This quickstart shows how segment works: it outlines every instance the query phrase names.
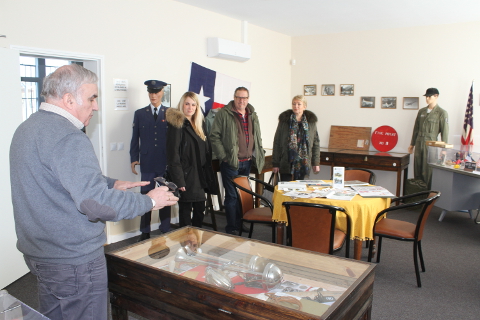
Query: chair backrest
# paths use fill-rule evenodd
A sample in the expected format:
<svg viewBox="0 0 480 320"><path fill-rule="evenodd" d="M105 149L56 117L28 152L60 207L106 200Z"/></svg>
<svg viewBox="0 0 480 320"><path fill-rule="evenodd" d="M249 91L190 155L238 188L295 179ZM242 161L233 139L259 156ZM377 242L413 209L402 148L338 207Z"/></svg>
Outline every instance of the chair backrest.
<svg viewBox="0 0 480 320"><path fill-rule="evenodd" d="M253 192L249 180L247 176L235 176L231 180L235 187L236 187L238 200L241 207L242 216L248 211L254 208L254 201ZM253 194L251 194L240 188L246 189Z"/></svg>
<svg viewBox="0 0 480 320"><path fill-rule="evenodd" d="M358 180L363 182L367 182L371 184L375 184L376 180L376 178L375 174L371 171L367 169L359 168L348 167L346 168L345 169L345 175L344 177L345 181L349 181Z"/></svg>
<svg viewBox="0 0 480 320"><path fill-rule="evenodd" d="M432 208L433 208L434 204L438 198L439 198L441 193L438 191L429 191L429 193L428 198L421 201L419 202L423 204L422 209L417 221L416 230L416 236L417 240L422 240L423 235L423 231L427 220Z"/></svg>
<svg viewBox="0 0 480 320"><path fill-rule="evenodd" d="M333 206L318 204L298 202L283 202L286 209L288 221L287 232L288 245L294 247L323 253L332 254L333 250L335 226L336 212L341 211L346 212L343 208Z"/></svg>

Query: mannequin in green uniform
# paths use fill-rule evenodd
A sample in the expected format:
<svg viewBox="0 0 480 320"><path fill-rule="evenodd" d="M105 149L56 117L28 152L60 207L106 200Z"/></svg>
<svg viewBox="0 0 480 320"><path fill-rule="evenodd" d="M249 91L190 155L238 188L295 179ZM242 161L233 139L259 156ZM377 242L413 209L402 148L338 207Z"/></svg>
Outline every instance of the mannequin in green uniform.
<svg viewBox="0 0 480 320"><path fill-rule="evenodd" d="M429 191L431 187L432 170L428 164L427 161L428 150L426 145L426 141L437 141L439 132L441 135L441 141L448 143L448 135L449 131L448 120L448 115L446 111L438 106L437 101L440 92L435 88L428 88L425 95L428 106L419 110L414 126L411 144L408 149L408 151L411 155L415 150L414 157L414 175L415 179L421 179L426 183Z"/></svg>

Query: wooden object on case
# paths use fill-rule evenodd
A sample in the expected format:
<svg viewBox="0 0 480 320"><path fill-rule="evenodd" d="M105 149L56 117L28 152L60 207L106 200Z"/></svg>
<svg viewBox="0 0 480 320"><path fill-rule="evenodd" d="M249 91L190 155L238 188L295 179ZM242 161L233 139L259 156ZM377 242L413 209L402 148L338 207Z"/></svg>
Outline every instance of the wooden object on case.
<svg viewBox="0 0 480 320"><path fill-rule="evenodd" d="M353 150L368 150L370 146L371 133L372 129L371 127L363 127L341 126L336 126L332 125L330 131L329 145L327 146L330 148L337 148Z"/></svg>
<svg viewBox="0 0 480 320"><path fill-rule="evenodd" d="M156 238L132 245L106 254L111 307L113 320L127 319L127 310L150 319L280 319L370 319L373 296L374 265L333 256L329 256L299 249L291 248L219 233L191 227L185 227ZM243 294L211 285L199 280L191 279L176 273L158 268L172 260L180 247L184 243L185 235L198 233L198 244L203 250L204 254L226 257L236 257L236 262L243 262L249 260L251 255L262 256L280 267L289 282L297 278L298 283L315 286L322 285L326 290L337 291L339 287L344 291L330 307L320 316L268 302ZM168 252L159 259L151 259L152 253L150 249L155 241L160 242L159 249L168 247Z"/></svg>

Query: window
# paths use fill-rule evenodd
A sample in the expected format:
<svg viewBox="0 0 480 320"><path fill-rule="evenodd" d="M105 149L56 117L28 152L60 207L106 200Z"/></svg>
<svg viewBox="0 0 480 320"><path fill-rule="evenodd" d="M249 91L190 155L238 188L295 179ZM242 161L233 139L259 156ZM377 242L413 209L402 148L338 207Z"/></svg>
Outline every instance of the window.
<svg viewBox="0 0 480 320"><path fill-rule="evenodd" d="M73 63L78 63L82 65L82 63L67 60L44 58L39 58L27 56L20 56L20 70L22 90L22 96L23 116L24 120L39 109L40 105L44 100L41 96L42 86L44 78L61 66Z"/></svg>

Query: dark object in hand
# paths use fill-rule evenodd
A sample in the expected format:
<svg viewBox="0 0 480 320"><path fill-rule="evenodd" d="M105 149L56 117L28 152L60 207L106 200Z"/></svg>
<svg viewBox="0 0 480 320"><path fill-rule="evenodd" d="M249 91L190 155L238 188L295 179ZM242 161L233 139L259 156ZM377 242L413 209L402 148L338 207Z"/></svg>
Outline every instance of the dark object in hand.
<svg viewBox="0 0 480 320"><path fill-rule="evenodd" d="M164 177L158 177L153 180L160 186L164 186L168 187L169 191L171 191L176 197L180 198L180 194L178 188L176 184L172 182L168 182Z"/></svg>

